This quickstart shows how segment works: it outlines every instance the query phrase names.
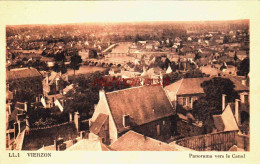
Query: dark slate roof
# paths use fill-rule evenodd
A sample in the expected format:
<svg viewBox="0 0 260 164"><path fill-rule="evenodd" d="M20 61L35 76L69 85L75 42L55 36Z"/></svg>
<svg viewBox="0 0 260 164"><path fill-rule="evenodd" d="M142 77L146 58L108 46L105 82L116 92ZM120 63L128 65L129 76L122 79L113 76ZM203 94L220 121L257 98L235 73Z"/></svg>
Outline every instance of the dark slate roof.
<svg viewBox="0 0 260 164"><path fill-rule="evenodd" d="M97 135L100 131L101 128L105 122L108 118L108 115L101 113L100 113L95 121L96 122L93 122L90 128L90 132L91 132Z"/></svg>
<svg viewBox="0 0 260 164"><path fill-rule="evenodd" d="M110 108L111 113L114 120L119 133L124 131L128 129L123 126L123 115L130 115L130 126L135 126L140 125L160 119L166 117L170 116L175 114L175 111L172 106L165 92L161 86L143 86L139 87L132 88L111 92L106 94L107 101Z"/></svg>
<svg viewBox="0 0 260 164"><path fill-rule="evenodd" d="M128 131L127 133L123 135L116 141L112 144L111 143L110 147L112 150L121 151L176 151L177 149L175 147L163 142L153 139L149 137L145 137L141 134L137 133L133 131Z"/></svg>
<svg viewBox="0 0 260 164"><path fill-rule="evenodd" d="M43 76L36 70L38 69L32 68L23 68L19 69L15 69L8 71L6 71L6 80L14 80L24 78L37 77L41 76L39 77Z"/></svg>

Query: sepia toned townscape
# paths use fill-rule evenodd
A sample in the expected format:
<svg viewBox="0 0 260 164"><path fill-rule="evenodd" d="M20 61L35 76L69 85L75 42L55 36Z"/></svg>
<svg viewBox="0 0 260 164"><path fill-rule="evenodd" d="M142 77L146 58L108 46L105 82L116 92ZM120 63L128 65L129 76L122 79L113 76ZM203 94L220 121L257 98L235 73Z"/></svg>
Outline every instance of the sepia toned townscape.
<svg viewBox="0 0 260 164"><path fill-rule="evenodd" d="M228 21L175 21L108 23L89 23L42 25L6 25L6 150L12 150L97 151L250 151L250 130L249 62L250 52L249 47L250 41L249 20L232 20Z"/></svg>

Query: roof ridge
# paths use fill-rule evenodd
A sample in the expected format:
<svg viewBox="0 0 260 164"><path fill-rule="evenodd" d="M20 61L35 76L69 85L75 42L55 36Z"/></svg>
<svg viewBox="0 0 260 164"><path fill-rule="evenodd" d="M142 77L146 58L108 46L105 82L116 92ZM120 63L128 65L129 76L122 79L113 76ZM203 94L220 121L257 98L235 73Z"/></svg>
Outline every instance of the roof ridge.
<svg viewBox="0 0 260 164"><path fill-rule="evenodd" d="M127 88L119 90L117 90L110 92L106 92L106 94L114 93L123 91L128 90L139 88L147 86L145 85L142 86L139 86ZM151 86L152 86L152 85L151 84Z"/></svg>

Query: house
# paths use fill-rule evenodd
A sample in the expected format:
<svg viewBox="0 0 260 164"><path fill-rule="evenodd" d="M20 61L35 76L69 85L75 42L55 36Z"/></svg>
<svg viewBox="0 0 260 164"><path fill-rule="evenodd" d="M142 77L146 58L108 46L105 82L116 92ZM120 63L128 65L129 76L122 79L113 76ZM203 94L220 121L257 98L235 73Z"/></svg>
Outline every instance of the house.
<svg viewBox="0 0 260 164"><path fill-rule="evenodd" d="M170 145L168 144L149 137L143 135L133 131L131 130L129 131L123 135L117 140L112 144L109 147L112 149L110 150L119 151L174 151L178 150L173 146L175 145Z"/></svg>
<svg viewBox="0 0 260 164"><path fill-rule="evenodd" d="M108 145L115 142L118 138L128 131L133 130L144 135L157 139L162 140L166 140L173 134L172 129L174 125L174 122L172 118L175 114L175 110L169 100L165 92L162 87L157 85L158 86L147 86L135 87L117 91L105 93L104 91L100 91L99 101L95 108L94 114L90 120L90 138L101 138L103 142Z"/></svg>
<svg viewBox="0 0 260 164"><path fill-rule="evenodd" d="M202 78L190 78L182 79L176 82L165 87L165 89L169 96L170 100L175 106L176 108L177 104L178 104L188 109L189 108L191 109L193 106L193 102L197 100L199 96L204 94L203 88L199 85L202 83L207 80L210 80L210 78L206 77Z"/></svg>
<svg viewBox="0 0 260 164"><path fill-rule="evenodd" d="M235 99L235 102L233 103L226 103L226 95L223 94L222 97L222 114L218 115L213 115L213 118L215 126L217 131L225 131L238 130L242 130L247 133L249 132L249 127L246 128L248 129L244 129L243 124L247 122L248 124L249 120L249 102L246 102L240 99Z"/></svg>
<svg viewBox="0 0 260 164"><path fill-rule="evenodd" d="M8 69L6 72L6 84L10 91L14 93L14 97L19 92L28 91L32 92L35 96L35 98L40 96L42 93L42 80L43 78L39 71L36 70L38 69L32 68L20 68L16 69L12 69L9 71Z"/></svg>
<svg viewBox="0 0 260 164"><path fill-rule="evenodd" d="M194 61L196 55L194 54L196 53L192 53L188 52L190 53L186 53L185 58L189 61Z"/></svg>
<svg viewBox="0 0 260 164"><path fill-rule="evenodd" d="M49 75L48 74L42 82L43 88L43 96L42 101L44 101L43 105L45 106L45 104L49 107L50 107L54 106L55 102L55 100L57 105L58 103L56 100L60 101L62 104L63 107L64 105L63 99L63 91L69 83L67 74L55 73L57 72L52 71Z"/></svg>
<svg viewBox="0 0 260 164"><path fill-rule="evenodd" d="M231 75L237 75L237 70L236 66L228 64L225 62L224 63L220 70L224 73L222 74Z"/></svg>
<svg viewBox="0 0 260 164"><path fill-rule="evenodd" d="M248 57L249 57L249 52L248 52L244 50L241 50L237 52L237 55L238 59L242 61L243 60Z"/></svg>
<svg viewBox="0 0 260 164"><path fill-rule="evenodd" d="M54 58L50 57L43 57L39 60L46 63L48 67L53 67L55 65L55 61Z"/></svg>
<svg viewBox="0 0 260 164"><path fill-rule="evenodd" d="M230 105L228 104L222 113L223 114L217 115L213 115L214 124L216 128L216 129L218 132L223 131L228 131L239 130L238 125L233 113L232 112Z"/></svg>
<svg viewBox="0 0 260 164"><path fill-rule="evenodd" d="M193 107L193 102L199 98L199 96L203 95L204 91L200 84L213 78L211 77L203 77L201 78L186 78L179 80L176 82L169 85L164 88L169 96L170 100L175 106L179 105L185 108L186 109L192 109ZM245 80L240 81L232 76L225 76L221 78L227 78L231 80L234 83L235 87L234 89L237 91L240 96L241 101L244 102L248 102L249 100L249 89L247 85L246 87Z"/></svg>

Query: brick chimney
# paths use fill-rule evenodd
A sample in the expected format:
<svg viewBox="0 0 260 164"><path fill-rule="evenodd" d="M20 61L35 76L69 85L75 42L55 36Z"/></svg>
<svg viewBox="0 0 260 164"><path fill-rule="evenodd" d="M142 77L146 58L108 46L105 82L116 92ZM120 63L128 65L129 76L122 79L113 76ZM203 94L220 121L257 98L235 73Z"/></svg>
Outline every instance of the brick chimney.
<svg viewBox="0 0 260 164"><path fill-rule="evenodd" d="M222 94L222 111L224 111L226 106L226 95L224 94Z"/></svg>
<svg viewBox="0 0 260 164"><path fill-rule="evenodd" d="M240 125L240 116L239 112L240 100L239 99L235 99L235 118L237 122L238 125Z"/></svg>

